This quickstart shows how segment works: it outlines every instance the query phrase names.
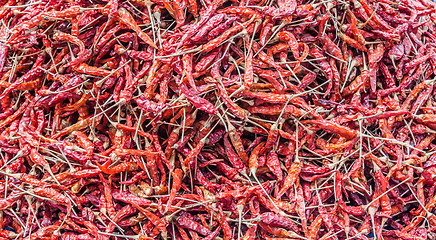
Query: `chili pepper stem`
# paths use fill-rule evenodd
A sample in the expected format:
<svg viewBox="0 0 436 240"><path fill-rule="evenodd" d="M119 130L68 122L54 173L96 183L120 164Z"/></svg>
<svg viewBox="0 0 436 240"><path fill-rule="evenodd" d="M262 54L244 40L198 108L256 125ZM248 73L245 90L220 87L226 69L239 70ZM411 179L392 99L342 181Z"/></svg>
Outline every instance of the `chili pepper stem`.
<svg viewBox="0 0 436 240"><path fill-rule="evenodd" d="M23 156L24 156L23 152L21 149L15 156L1 167L0 166L0 170L1 170L6 167L11 163L17 159Z"/></svg>
<svg viewBox="0 0 436 240"><path fill-rule="evenodd" d="M377 235L375 225L375 218L374 218L376 211L377 213L377 208L370 206L368 209L368 214L369 214L371 218L373 231L374 239L375 240L377 239Z"/></svg>
<svg viewBox="0 0 436 240"><path fill-rule="evenodd" d="M352 69L354 68L357 63L357 61L353 59L352 59L351 55L348 59L349 63L350 62L347 66L347 70L345 79L343 85L341 89L341 93L344 90L345 86L346 83L348 79Z"/></svg>
<svg viewBox="0 0 436 240"><path fill-rule="evenodd" d="M242 205L237 205L238 219L238 239L241 235L241 231L242 219L243 210L244 206Z"/></svg>
<svg viewBox="0 0 436 240"><path fill-rule="evenodd" d="M111 76L116 73L125 66L131 62L131 60L128 60L127 62L120 66L116 69L111 72L111 73L100 80L96 82L97 87L99 87L100 88L107 79Z"/></svg>
<svg viewBox="0 0 436 240"><path fill-rule="evenodd" d="M392 62L392 66L393 65L396 70L397 68L395 61L395 56L391 55L390 58Z"/></svg>

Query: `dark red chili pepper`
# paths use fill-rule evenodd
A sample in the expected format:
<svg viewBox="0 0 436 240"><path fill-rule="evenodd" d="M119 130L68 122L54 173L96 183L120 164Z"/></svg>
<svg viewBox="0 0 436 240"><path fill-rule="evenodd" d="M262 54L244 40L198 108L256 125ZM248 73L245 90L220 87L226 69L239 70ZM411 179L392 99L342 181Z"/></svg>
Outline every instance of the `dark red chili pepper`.
<svg viewBox="0 0 436 240"><path fill-rule="evenodd" d="M374 93L376 89L376 81L377 83L376 76L376 66L381 60L385 51L384 47L382 44L378 44L376 48L377 49L372 50L370 49L368 54L369 66L369 77L371 88L371 89Z"/></svg>
<svg viewBox="0 0 436 240"><path fill-rule="evenodd" d="M141 30L134 20L130 13L124 8L119 8L117 12L118 18L120 22L127 26L134 31L135 31L139 38L140 38L147 44L157 49L157 47L150 37Z"/></svg>
<svg viewBox="0 0 436 240"><path fill-rule="evenodd" d="M211 29L208 33L208 39L213 39L217 37L218 35L222 33L229 28L232 24L234 22L240 18L237 17L229 17L226 21L221 23L218 25L213 29Z"/></svg>
<svg viewBox="0 0 436 240"><path fill-rule="evenodd" d="M193 105L197 108L211 114L216 114L217 111L215 107L208 101L198 96L191 90L187 88L184 84L180 84L179 86L181 91L192 104Z"/></svg>
<svg viewBox="0 0 436 240"><path fill-rule="evenodd" d="M211 234L210 230L205 227L202 225L194 221L188 216L189 214L190 213L182 212L176 219L178 225L184 228L192 230L204 236Z"/></svg>
<svg viewBox="0 0 436 240"><path fill-rule="evenodd" d="M347 35L344 33L340 34L340 36L343 40L345 42L352 47L360 50L364 52L367 52L368 50L365 46L360 43Z"/></svg>

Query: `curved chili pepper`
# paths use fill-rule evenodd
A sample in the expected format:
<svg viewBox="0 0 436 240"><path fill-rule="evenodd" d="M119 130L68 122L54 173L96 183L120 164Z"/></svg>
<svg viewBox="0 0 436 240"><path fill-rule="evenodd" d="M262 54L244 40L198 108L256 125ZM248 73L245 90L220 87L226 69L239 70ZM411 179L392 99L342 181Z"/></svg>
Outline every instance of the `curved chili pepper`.
<svg viewBox="0 0 436 240"><path fill-rule="evenodd" d="M296 224L290 220L290 219L275 213L271 212L267 212L260 214L260 218L262 223L273 226L278 227L284 228L289 230L293 230L294 232L298 232L298 228Z"/></svg>
<svg viewBox="0 0 436 240"><path fill-rule="evenodd" d="M364 52L367 52L368 50L365 46L355 40L344 33L343 33L339 35L343 40L345 42L352 47L360 50Z"/></svg>
<svg viewBox="0 0 436 240"><path fill-rule="evenodd" d="M273 152L270 152L267 157L267 161L266 164L274 174L275 175L276 175L278 181L282 181L283 177L283 174L280 168L280 164L277 153Z"/></svg>
<svg viewBox="0 0 436 240"><path fill-rule="evenodd" d="M190 213L182 212L176 219L177 222L181 227L189 229L194 231L204 236L211 234L210 230L205 227L202 225L192 220L188 215Z"/></svg>
<svg viewBox="0 0 436 240"><path fill-rule="evenodd" d="M329 84L326 91L325 96L328 95L333 85L333 73L330 65L325 59L324 61L324 56L321 51L316 48L313 48L310 53L314 58L318 59L320 60L317 60L324 73L326 74L327 79L329 82Z"/></svg>
<svg viewBox="0 0 436 240"><path fill-rule="evenodd" d="M192 104L193 105L197 108L208 113L212 114L216 114L217 111L215 107L208 101L198 96L191 90L187 88L184 84L180 84L179 86L181 91Z"/></svg>
<svg viewBox="0 0 436 240"><path fill-rule="evenodd" d="M157 49L157 47L150 37L141 30L131 15L126 9L122 7L118 9L117 13L119 21L134 31L135 31L139 38L140 38L147 44L156 49Z"/></svg>
<svg viewBox="0 0 436 240"><path fill-rule="evenodd" d="M251 23L253 22L254 18L254 17L249 20L240 25L241 24L238 24L233 27L232 27L224 32L218 37L210 41L206 44L202 46L202 50L206 52L209 52L220 45L222 42L232 35L240 31L245 27L246 27Z"/></svg>
<svg viewBox="0 0 436 240"><path fill-rule="evenodd" d="M264 145L264 143L260 143L262 144L257 145L253 150L249 158L249 166L250 174L256 174L257 169L259 164L258 163L258 159L260 151L263 149Z"/></svg>
<svg viewBox="0 0 436 240"><path fill-rule="evenodd" d="M169 210L170 206L181 186L182 179L183 177L183 173L181 169L175 169L172 174L173 178L173 185L171 189L170 197L167 202L167 204L165 208L165 212L167 212Z"/></svg>
<svg viewBox="0 0 436 240"><path fill-rule="evenodd" d="M232 14L236 14L239 16L243 16L249 19L253 19L251 18L257 19L261 19L262 17L260 13L259 13L255 10L245 7L228 7L218 11L218 13Z"/></svg>
<svg viewBox="0 0 436 240"><path fill-rule="evenodd" d="M369 78L372 91L375 92L376 88L376 70L375 68L376 66L381 60L385 51L385 49L383 45L382 44L378 44L376 48L377 49L371 50L370 48L368 57L369 63Z"/></svg>
<svg viewBox="0 0 436 240"><path fill-rule="evenodd" d="M70 211L72 204L69 198L68 198L62 194L51 188L44 188L38 187L32 190L37 195L49 198L50 199L59 203L60 204L66 205L68 207L68 211Z"/></svg>
<svg viewBox="0 0 436 240"><path fill-rule="evenodd" d="M138 165L135 164L131 162L123 162L125 163L121 163L113 168L107 169L109 168L104 167L101 165L97 163L97 165L100 169L100 170L106 174L115 174L126 171L133 171L138 169Z"/></svg>
<svg viewBox="0 0 436 240"><path fill-rule="evenodd" d="M320 38L321 41L326 48L327 52L328 52L335 57L340 60L344 61L344 59L341 51L339 47L326 35L322 35ZM317 58L316 55L315 58Z"/></svg>

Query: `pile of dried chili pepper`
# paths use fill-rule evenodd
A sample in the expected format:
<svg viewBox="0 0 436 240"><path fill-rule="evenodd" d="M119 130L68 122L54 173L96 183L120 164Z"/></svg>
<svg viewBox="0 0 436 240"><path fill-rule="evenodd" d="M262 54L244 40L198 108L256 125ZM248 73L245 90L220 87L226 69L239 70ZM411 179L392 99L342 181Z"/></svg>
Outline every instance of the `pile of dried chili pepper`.
<svg viewBox="0 0 436 240"><path fill-rule="evenodd" d="M386 239L424 240L436 238L436 88L436 4L428 0L276 0L95 0L0 0L0 239L58 239L62 240L113 239L200 239L204 240L259 239Z"/></svg>

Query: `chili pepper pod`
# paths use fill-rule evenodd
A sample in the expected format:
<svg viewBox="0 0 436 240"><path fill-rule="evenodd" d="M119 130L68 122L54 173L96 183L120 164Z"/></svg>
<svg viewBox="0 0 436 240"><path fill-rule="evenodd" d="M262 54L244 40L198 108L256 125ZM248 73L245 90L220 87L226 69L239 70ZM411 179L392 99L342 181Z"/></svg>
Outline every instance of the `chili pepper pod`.
<svg viewBox="0 0 436 240"><path fill-rule="evenodd" d="M41 196L46 197L60 204L66 205L68 209L66 210L69 212L71 211L72 205L71 200L62 194L51 188L46 188L38 187L33 190L33 191L35 194Z"/></svg>
<svg viewBox="0 0 436 240"><path fill-rule="evenodd" d="M202 50L206 52L208 52L212 50L222 43L222 42L230 36L240 31L245 27L246 27L251 23L253 22L256 17L254 15L251 19L245 22L241 25L236 25L225 31L219 36L216 38L210 41L206 44L202 46Z"/></svg>
<svg viewBox="0 0 436 240"><path fill-rule="evenodd" d="M375 67L381 60L384 54L385 50L384 46L382 44L378 44L376 48L377 49L371 50L370 48L368 56L369 66L369 77L371 88L371 89L374 93L376 89L376 81L377 83L376 76L376 71Z"/></svg>
<svg viewBox="0 0 436 240"><path fill-rule="evenodd" d="M182 212L177 218L176 216L176 221L181 227L192 230L204 236L209 236L207 235L211 234L210 230L205 227L202 225L192 220L186 212Z"/></svg>
<svg viewBox="0 0 436 240"><path fill-rule="evenodd" d="M344 33L341 33L340 36L343 40L345 42L352 47L361 50L359 51L367 52L368 50L365 46L355 40Z"/></svg>
<svg viewBox="0 0 436 240"><path fill-rule="evenodd" d="M369 79L369 72L365 70L363 70L361 74L351 83L345 88L344 89L342 92L345 96L352 94L359 90Z"/></svg>
<svg viewBox="0 0 436 240"><path fill-rule="evenodd" d="M149 36L142 31L136 23L130 13L124 8L118 8L117 12L118 18L119 21L127 26L136 32L139 37L140 38L147 44L156 49L157 49L157 46L156 45Z"/></svg>
<svg viewBox="0 0 436 240"><path fill-rule="evenodd" d="M266 163L267 165L277 178L278 182L282 181L283 177L283 175L277 153L273 152L270 152L267 157L267 161Z"/></svg>
<svg viewBox="0 0 436 240"><path fill-rule="evenodd" d="M98 168L99 167L101 171L107 174L115 174L126 171L132 171L137 170L138 166L135 164L131 162L125 162L123 163L122 163L113 168L109 169L102 166L98 164ZM132 154L135 155L137 154Z"/></svg>
<svg viewBox="0 0 436 240"><path fill-rule="evenodd" d="M273 226L280 227L297 232L299 230L296 224L288 218L280 215L281 214L277 214L270 212L267 212L263 213L258 217L262 223Z"/></svg>
<svg viewBox="0 0 436 240"><path fill-rule="evenodd" d="M294 183L298 182L298 177L301 171L301 161L300 161L297 159L291 166L288 170L288 174L284 180L283 186L282 187L278 193L277 196L279 198L290 188L294 185Z"/></svg>
<svg viewBox="0 0 436 240"><path fill-rule="evenodd" d="M264 146L264 143L260 143L262 144L257 145L253 150L249 158L249 168L250 174L255 175L259 164L258 163L258 158L261 150Z"/></svg>
<svg viewBox="0 0 436 240"><path fill-rule="evenodd" d="M180 188L181 186L181 182L183 177L183 173L181 169L175 169L173 172L172 177L173 175L173 185L171 190L170 197L167 202L167 204L164 211L167 212L169 209L173 200L174 200L176 194Z"/></svg>
<svg viewBox="0 0 436 240"><path fill-rule="evenodd" d="M245 111L234 102L232 100L229 96L226 89L222 86L222 83L218 82L217 81L216 85L219 95L221 96L223 100L225 105L228 107L229 111L233 113L236 116L241 119L246 119L247 117Z"/></svg>
<svg viewBox="0 0 436 240"><path fill-rule="evenodd" d="M187 88L184 84L179 84L181 91L185 96L192 104L192 105L201 110L211 114L216 114L217 110L211 103L203 98L199 97L192 91Z"/></svg>
<svg viewBox="0 0 436 240"><path fill-rule="evenodd" d="M7 46L1 46L0 49L0 72L3 72L3 70L6 60L8 48ZM6 27L2 27L0 31L0 35L2 38L6 38L8 34L7 35L6 29L7 31Z"/></svg>
<svg viewBox="0 0 436 240"><path fill-rule="evenodd" d="M300 58L299 53L298 42L295 37L291 32L285 31L280 31L278 35L280 40L286 42L289 46L295 59L295 60L299 61L304 60Z"/></svg>
<svg viewBox="0 0 436 240"><path fill-rule="evenodd" d="M225 20L226 15L224 14L216 14L215 16L211 17L207 23L199 29L197 33L190 39L195 42L196 42L204 40L208 33L209 33L216 27L224 20Z"/></svg>

